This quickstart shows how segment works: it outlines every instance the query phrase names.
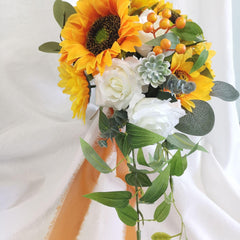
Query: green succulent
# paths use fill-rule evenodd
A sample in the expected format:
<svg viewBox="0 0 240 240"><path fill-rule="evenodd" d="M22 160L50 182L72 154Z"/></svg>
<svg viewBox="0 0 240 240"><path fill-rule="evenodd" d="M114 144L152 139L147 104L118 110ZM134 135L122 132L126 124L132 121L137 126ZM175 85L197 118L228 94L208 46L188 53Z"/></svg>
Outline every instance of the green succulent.
<svg viewBox="0 0 240 240"><path fill-rule="evenodd" d="M157 88L158 86L163 84L166 80L166 76L168 76L171 74L171 70L169 69L170 65L170 63L166 61L164 61L164 57L166 57L162 54L160 54L156 56L154 52L152 52L148 54L147 58L143 59L141 64L137 67L137 70L142 79L143 83L149 85L147 84L151 84L152 87Z"/></svg>

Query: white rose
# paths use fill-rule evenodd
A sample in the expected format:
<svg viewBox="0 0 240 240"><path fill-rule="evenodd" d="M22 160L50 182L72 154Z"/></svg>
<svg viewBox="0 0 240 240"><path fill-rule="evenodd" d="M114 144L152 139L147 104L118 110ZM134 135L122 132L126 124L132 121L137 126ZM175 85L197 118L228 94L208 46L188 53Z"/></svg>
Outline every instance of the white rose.
<svg viewBox="0 0 240 240"><path fill-rule="evenodd" d="M146 98L141 94L136 94L130 103L129 107L127 110L128 114L129 122L134 124L140 127L147 129L156 133L166 138L169 135L173 133L174 128L179 122L179 118L185 115L185 111L181 107L181 105L179 101L172 103L168 100L160 100L156 98Z"/></svg>
<svg viewBox="0 0 240 240"><path fill-rule="evenodd" d="M142 31L139 31L139 37L143 44L142 45L141 47L136 47L137 52L141 54L144 57L146 57L151 50L152 52L152 46L151 46L144 44L145 43L153 39L154 37L152 33L146 33ZM147 9L139 16L139 22L143 24L148 21L147 18L148 14L155 11ZM155 29L156 29L159 27L159 23L161 19L161 18L158 14L157 19L157 21L153 24ZM157 30L156 36L159 36L164 34L166 32L163 30L159 30L158 32Z"/></svg>
<svg viewBox="0 0 240 240"><path fill-rule="evenodd" d="M140 63L137 59L133 57L129 57L124 60L121 60L116 58L112 59L112 66L106 67L104 72L102 76L98 74L94 77L96 85L96 104L100 106L111 107L117 110L124 109L128 107L130 101L135 93L141 93L141 82L138 74L136 70L136 66Z"/></svg>

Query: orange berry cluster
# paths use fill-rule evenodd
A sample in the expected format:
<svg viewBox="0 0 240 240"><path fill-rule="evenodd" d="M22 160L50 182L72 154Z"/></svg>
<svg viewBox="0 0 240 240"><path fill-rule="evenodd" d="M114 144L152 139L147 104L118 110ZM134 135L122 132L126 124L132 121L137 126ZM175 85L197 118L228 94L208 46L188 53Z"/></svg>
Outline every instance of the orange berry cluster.
<svg viewBox="0 0 240 240"><path fill-rule="evenodd" d="M161 46L156 46L153 48L153 52L157 55L161 54L165 51L164 50L166 51L170 50L174 51L174 49L170 49L171 45L171 41L169 39L165 38L161 40L160 45ZM176 45L175 51L179 54L184 54L186 51L186 46L183 44L180 43Z"/></svg>
<svg viewBox="0 0 240 240"><path fill-rule="evenodd" d="M159 29L163 29L167 31L166 32L170 31L168 30L175 27L179 29L183 29L184 28L186 24L186 20L185 18L181 16L177 18L174 25L172 25L172 23L169 19L171 18L172 14L171 10L166 8L162 12L162 18L160 22L159 23L159 28L155 29L154 30L153 22L154 24L157 20L157 14L154 12L149 13L147 17L147 22L143 24L142 30L146 33L153 33L153 34L155 38L155 34ZM169 39L165 38L161 40L160 45L161 46L155 46L153 50L154 51L156 55L163 53L164 50L170 50L171 45L171 41ZM183 44L177 44L175 51L180 54L186 53L185 52L187 47Z"/></svg>

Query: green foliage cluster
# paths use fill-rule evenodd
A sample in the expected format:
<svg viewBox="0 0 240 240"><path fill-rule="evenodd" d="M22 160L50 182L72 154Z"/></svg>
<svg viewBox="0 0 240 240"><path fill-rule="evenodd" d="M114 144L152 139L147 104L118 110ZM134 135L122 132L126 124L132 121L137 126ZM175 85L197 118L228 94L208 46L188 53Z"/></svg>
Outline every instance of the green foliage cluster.
<svg viewBox="0 0 240 240"><path fill-rule="evenodd" d="M108 139L115 139L119 147L127 161L129 172L125 177L126 183L135 187L137 193L133 197L129 191L101 192L90 193L84 196L96 201L109 207L115 208L120 220L127 225L134 226L141 222L148 221L144 217L140 209L140 204L151 204L160 201L153 214L153 221L161 222L165 220L169 214L172 206L175 206L173 194L173 185L172 180L173 176L181 176L185 171L187 167L187 157L197 150L206 151L203 147L198 144L193 143L186 135L180 133L176 133L165 138L155 133L127 122L127 114L123 111L116 111L113 116L109 118L100 109L99 120L99 128L104 141ZM85 157L93 167L102 173L106 174L112 172L118 167L111 169L108 165L96 152L88 143L81 139L81 146ZM142 148L150 145L155 146L155 150L153 155L149 154L147 158L144 156ZM134 197L137 198L137 210L129 205L129 200ZM161 234L153 235L152 239L168 239ZM119 130L123 127L127 127L124 133ZM148 176L154 174L154 179ZM166 193L170 187L170 193ZM139 194L142 196L138 199Z"/></svg>

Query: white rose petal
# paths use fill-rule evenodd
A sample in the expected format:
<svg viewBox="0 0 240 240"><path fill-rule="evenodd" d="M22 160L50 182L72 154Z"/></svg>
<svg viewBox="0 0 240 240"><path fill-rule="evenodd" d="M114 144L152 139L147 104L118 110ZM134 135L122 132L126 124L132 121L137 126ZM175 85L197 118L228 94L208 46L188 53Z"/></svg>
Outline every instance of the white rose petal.
<svg viewBox="0 0 240 240"><path fill-rule="evenodd" d="M131 100L135 93L141 93L141 82L138 74L136 70L136 67L139 63L137 59L133 57L129 57L124 60L121 60L116 58L112 59L112 66L106 68L102 76L98 74L94 77L96 85L96 104L100 106L111 107L117 110L121 110L127 108Z"/></svg>
<svg viewBox="0 0 240 240"><path fill-rule="evenodd" d="M179 122L179 118L185 115L185 111L181 107L181 105L179 101L172 103L168 100L160 100L156 98L145 98L144 95L136 94L132 99L129 106L127 110L128 114L129 122L134 124L140 127L147 129L156 133L166 138L169 135L173 133L174 128Z"/></svg>

